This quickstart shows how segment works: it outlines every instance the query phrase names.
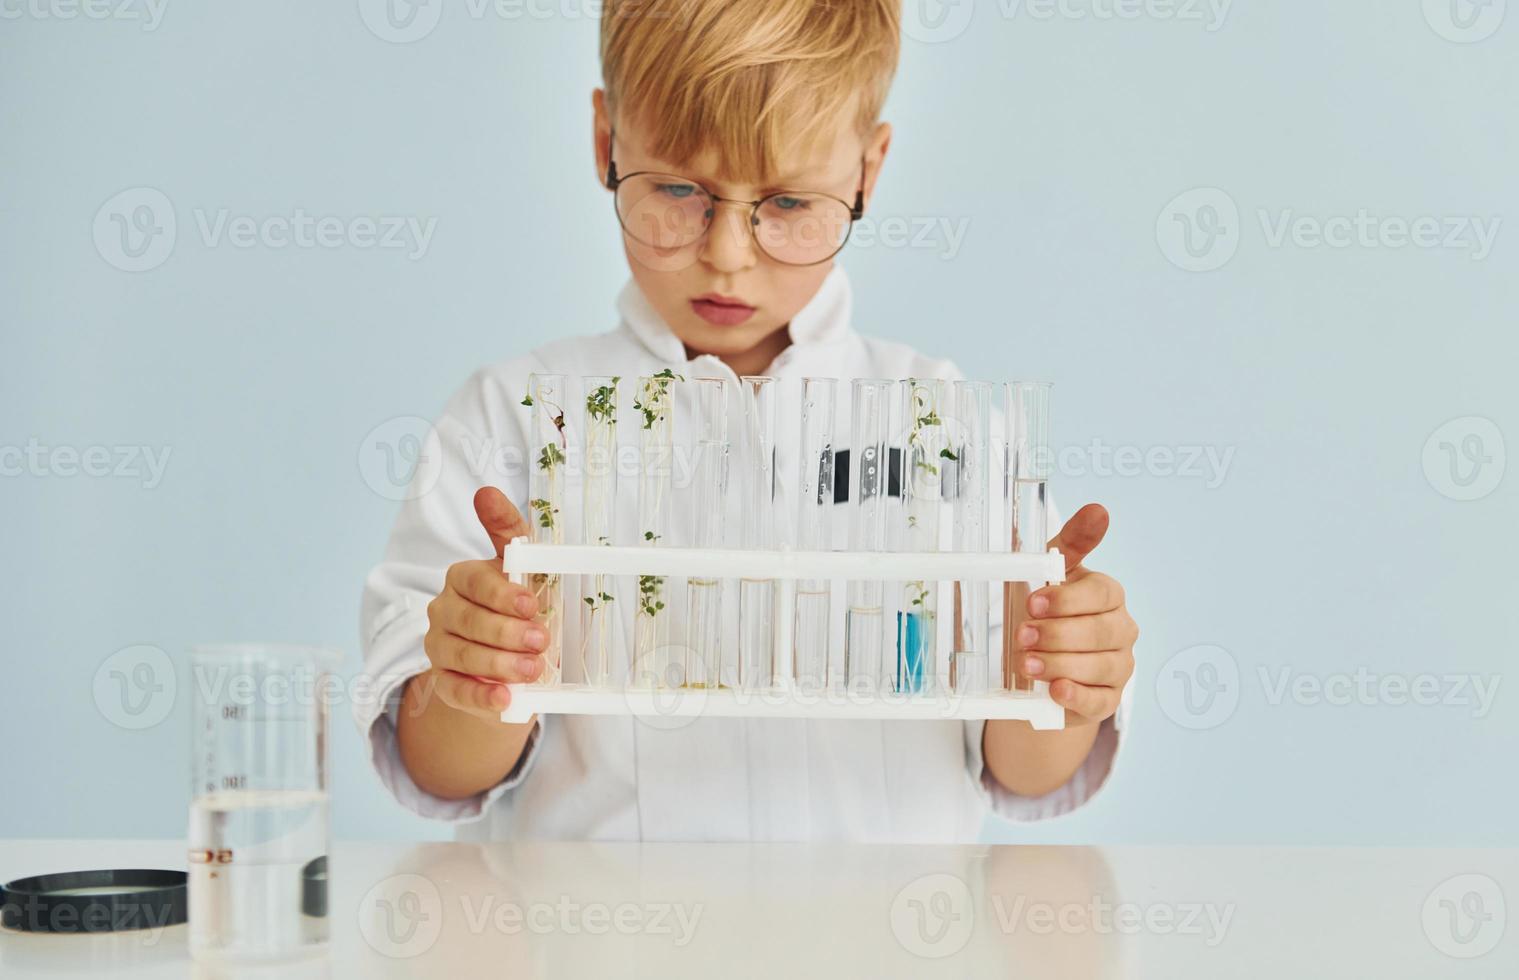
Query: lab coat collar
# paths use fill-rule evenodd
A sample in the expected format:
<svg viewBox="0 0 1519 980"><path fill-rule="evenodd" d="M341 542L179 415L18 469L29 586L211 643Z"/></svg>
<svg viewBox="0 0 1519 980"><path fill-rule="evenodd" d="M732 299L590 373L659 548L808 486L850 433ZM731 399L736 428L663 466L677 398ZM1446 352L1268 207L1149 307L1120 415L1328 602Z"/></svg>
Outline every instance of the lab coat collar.
<svg viewBox="0 0 1519 980"><path fill-rule="evenodd" d="M794 316L789 327L793 348L808 348L839 343L849 335L852 300L850 285L842 268L836 265L825 278L814 297ZM650 304L634 280L629 280L618 297L617 306L622 321L646 348L662 361L679 364L687 363L684 345Z"/></svg>

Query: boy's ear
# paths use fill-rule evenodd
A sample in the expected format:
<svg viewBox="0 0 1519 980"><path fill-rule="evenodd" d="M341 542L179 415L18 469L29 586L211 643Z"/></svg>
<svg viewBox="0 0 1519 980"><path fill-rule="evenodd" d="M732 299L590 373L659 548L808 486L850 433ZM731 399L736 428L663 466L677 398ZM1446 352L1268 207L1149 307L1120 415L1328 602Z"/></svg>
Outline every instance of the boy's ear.
<svg viewBox="0 0 1519 980"><path fill-rule="evenodd" d="M593 138L597 183L604 187L610 151L610 117L607 111L604 89L596 88L592 92L593 114Z"/></svg>
<svg viewBox="0 0 1519 980"><path fill-rule="evenodd" d="M888 122L879 122L866 142L864 155L865 165L864 197L867 210L891 140L892 130Z"/></svg>

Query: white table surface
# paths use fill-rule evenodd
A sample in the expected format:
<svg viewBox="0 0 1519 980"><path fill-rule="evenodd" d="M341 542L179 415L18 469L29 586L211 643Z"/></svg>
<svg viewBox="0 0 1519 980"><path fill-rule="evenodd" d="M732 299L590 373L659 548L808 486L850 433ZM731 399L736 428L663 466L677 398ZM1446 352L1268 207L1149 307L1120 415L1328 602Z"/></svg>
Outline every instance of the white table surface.
<svg viewBox="0 0 1519 980"><path fill-rule="evenodd" d="M1519 978L1519 926L1509 925L1507 903L1519 903L1519 850L1297 848L803 845L336 843L332 849L331 942L325 955L302 965L229 973L198 968L187 956L185 927L108 935L46 935L0 931L0 977L412 977L716 978L893 977L1223 978L1232 977ZM182 841L0 841L0 879L98 867L186 867Z"/></svg>

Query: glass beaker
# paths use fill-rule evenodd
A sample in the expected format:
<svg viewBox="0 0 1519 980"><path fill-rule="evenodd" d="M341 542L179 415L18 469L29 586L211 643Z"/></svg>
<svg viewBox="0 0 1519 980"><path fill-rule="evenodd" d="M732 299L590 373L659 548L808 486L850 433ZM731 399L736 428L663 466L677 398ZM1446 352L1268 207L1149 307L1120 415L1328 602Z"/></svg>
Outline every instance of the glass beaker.
<svg viewBox="0 0 1519 980"><path fill-rule="evenodd" d="M339 654L331 650L285 645L250 644L196 647L191 651L194 686L192 784L188 838L189 948L196 958L264 961L288 959L323 950L328 934L324 900L312 902L311 888L325 888L329 830L327 715Z"/></svg>

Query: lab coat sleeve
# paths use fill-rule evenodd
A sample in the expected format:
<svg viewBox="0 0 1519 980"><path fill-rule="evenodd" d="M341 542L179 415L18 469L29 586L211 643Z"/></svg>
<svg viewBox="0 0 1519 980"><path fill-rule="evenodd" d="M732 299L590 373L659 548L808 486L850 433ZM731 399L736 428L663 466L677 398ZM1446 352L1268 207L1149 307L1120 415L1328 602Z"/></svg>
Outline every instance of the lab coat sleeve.
<svg viewBox="0 0 1519 980"><path fill-rule="evenodd" d="M444 800L418 788L401 761L397 741L397 718L405 682L429 668L422 641L428 627L427 604L440 592L448 567L459 561L489 557L493 546L474 515L473 495L480 486L495 485L520 506L525 497L525 423L520 416L523 391L508 391L495 372L481 371L450 402L425 441L382 560L367 577L360 613L367 697L354 699L353 715L369 745L371 762L385 786L405 808L423 817L460 823L481 818L494 801L529 777L545 732L539 719L516 766L501 783L470 799ZM499 375L525 379L535 365L525 363Z"/></svg>

